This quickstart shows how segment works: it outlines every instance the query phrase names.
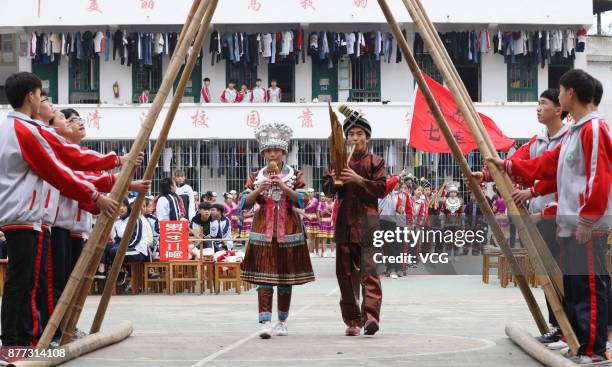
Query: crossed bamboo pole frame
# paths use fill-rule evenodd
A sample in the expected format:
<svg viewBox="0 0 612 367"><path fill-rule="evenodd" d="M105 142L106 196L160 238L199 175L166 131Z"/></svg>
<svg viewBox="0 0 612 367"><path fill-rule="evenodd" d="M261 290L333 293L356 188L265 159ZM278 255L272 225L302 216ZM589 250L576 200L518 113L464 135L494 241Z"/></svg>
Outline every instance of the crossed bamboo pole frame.
<svg viewBox="0 0 612 367"><path fill-rule="evenodd" d="M126 195L129 183L134 173L136 156L144 149L175 80L193 42L193 49L200 50L219 0L194 0L186 22L181 32L178 45L156 97L128 155L129 159L123 166L110 197L119 202ZM386 0L377 0L406 58L409 68L422 91L439 126L474 194L510 266L540 332L546 332L548 327L519 266L501 230L452 133L432 95L389 7ZM574 355L579 344L559 300L563 295L562 274L537 229L531 221L525 208L517 207L511 197L513 185L509 177L497 169L493 163L486 163L504 200L508 203L508 209L515 220L519 235L534 264L546 296ZM105 244L113 224L113 217L102 215L96 223L91 236L76 265L38 344L38 348L47 348L59 326L63 329L61 344L69 342L80 315L97 267L104 251ZM456 70L433 25L419 0L402 0L433 59L455 99L475 140L484 157L498 157L497 153ZM113 263L91 330L92 334L99 331L121 266L145 196L139 193L129 219L125 234ZM198 56L198 52L192 51L189 56L145 173L144 179L151 179Z"/></svg>
<svg viewBox="0 0 612 367"><path fill-rule="evenodd" d="M406 59L409 67L431 110L447 142L482 210L502 251L508 260L512 272L515 277L531 313L541 333L548 331L548 326L520 268L477 182L472 175L472 172L437 104L403 35L388 5L386 0L377 0ZM512 198L513 184L509 176L501 171L492 163L487 161L487 165L497 185L498 190L505 201L522 241L534 265L538 279L541 283L546 297L568 343L572 355L576 354L579 344L576 336L563 309L561 299L564 295L562 273L525 208L517 206ZM429 18L420 0L402 0L426 46L435 64L455 99L480 151L484 157L499 157L495 148L433 24Z"/></svg>
<svg viewBox="0 0 612 367"><path fill-rule="evenodd" d="M123 166L110 195L113 200L120 202L126 195L129 183L134 173L136 156L144 150L174 82L186 57L188 59L168 113L145 172L145 179L151 179L168 136L169 131L198 57L199 52L217 6L219 0L194 0L185 24L182 28L178 44L162 83L128 155L129 159ZM114 222L114 216L101 215L93 229L90 239L82 252L51 317L38 343L37 348L47 348L57 330L61 326L63 332L60 344L70 342L85 301L90 289L96 269L102 257L106 243ZM132 234L144 195L140 194L130 217L126 231L105 286L105 290L92 330L98 331L103 320L113 287L125 255L128 241Z"/></svg>

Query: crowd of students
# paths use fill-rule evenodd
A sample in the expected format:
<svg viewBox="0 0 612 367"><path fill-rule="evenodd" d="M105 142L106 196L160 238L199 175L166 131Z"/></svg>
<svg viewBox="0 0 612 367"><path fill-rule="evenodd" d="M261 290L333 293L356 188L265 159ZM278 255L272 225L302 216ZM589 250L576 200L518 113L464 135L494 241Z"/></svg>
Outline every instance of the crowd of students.
<svg viewBox="0 0 612 367"><path fill-rule="evenodd" d="M219 98L218 102L223 103L278 103L282 102L282 91L275 79L270 79L270 87L264 87L262 80L258 78L255 85L249 89L249 85L244 82L240 85L240 90L236 89L237 85L235 81L229 81L226 89L223 90ZM203 80L203 86L201 90L201 103L210 103L215 102L211 95L210 88L211 81L208 77ZM150 102L150 91L149 87L145 87L139 97L139 104L145 104Z"/></svg>

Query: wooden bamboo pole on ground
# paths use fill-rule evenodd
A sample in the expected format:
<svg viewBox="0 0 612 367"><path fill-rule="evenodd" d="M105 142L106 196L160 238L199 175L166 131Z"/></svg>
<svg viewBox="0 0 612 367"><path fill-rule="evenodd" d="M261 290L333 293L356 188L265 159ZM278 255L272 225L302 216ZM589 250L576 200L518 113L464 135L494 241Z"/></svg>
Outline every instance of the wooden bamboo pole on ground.
<svg viewBox="0 0 612 367"><path fill-rule="evenodd" d="M511 197L512 189L512 183L508 176L499 171L496 166L488 162L487 164L498 186L500 193L508 204L509 209L516 220L517 227L536 269L543 283L542 287L554 313L573 353L577 352L578 344L577 339L566 316L559 298L559 294L563 294L562 275L559 269L537 229L524 210L520 211ZM419 0L403 0L404 4L409 12L431 55L436 65L443 75L467 123L470 130L482 153L487 157L497 156L497 153L471 101L468 97L463 83L458 80L458 75L433 25L429 20Z"/></svg>
<svg viewBox="0 0 612 367"><path fill-rule="evenodd" d="M413 4L403 0L404 4L410 13L411 8L419 18L417 21L429 31L430 38L438 47L435 52L439 51L439 55L445 63L444 67L454 84L453 88L463 96L463 101L472 101L455 67L445 67L453 64L453 63L427 14L419 0ZM526 234L521 235L521 230L527 229L528 234L531 238L540 257L544 263L546 270L557 293L562 297L564 296L563 281L562 273L558 265L554 259L549 249L542 239L536 226L529 220L524 221L525 226L519 226L519 234L520 238L525 238ZM473 103L466 103L464 107L467 107L473 116L478 116L475 120L486 145L488 147L488 155L494 157L498 157L497 151L489 138L485 128L481 121ZM517 221L521 221L529 214L525 208L516 206L511 200L508 204L511 211L519 214L512 217L521 216ZM507 175L500 175L503 182L498 185L502 191L507 191L512 192L514 188L513 183ZM538 276L543 275L538 272Z"/></svg>
<svg viewBox="0 0 612 367"><path fill-rule="evenodd" d="M138 195L133 205L132 210L110 272L107 277L104 289L95 317L89 333L95 333L100 330L119 272L123 263L130 239L140 215L140 210L146 194L138 194ZM143 179L149 180L153 178L157 164L165 146L169 132L187 85L198 59L199 53L194 51L189 57L189 59L184 69L173 99L172 103L169 109L149 160ZM207 0L207 11L201 27L194 43L194 50L199 50L202 46L216 8L219 0Z"/></svg>
<svg viewBox="0 0 612 367"><path fill-rule="evenodd" d="M76 295L79 290L82 281L94 257L96 248L105 246L109 234L113 223L113 218L107 215L101 215L93 229L88 245L83 250L49 321L38 343L38 348L47 348L66 312L73 308L76 302ZM170 65L157 95L128 155L129 159L123 166L111 193L109 197L118 202L124 197L135 168L135 161L138 155L145 147L174 81L181 65L177 60L185 57L188 48L186 44L182 48L175 51L177 55ZM204 15L204 7L201 3L186 35L186 39L193 39ZM72 318L66 321L76 325L76 321ZM79 309L83 305L78 305Z"/></svg>
<svg viewBox="0 0 612 367"><path fill-rule="evenodd" d="M541 332L547 331L548 327L543 315L535 299L523 272L517 262L505 237L501 228L497 222L495 216L484 195L479 184L472 175L471 170L452 132L432 94L408 45L388 5L386 0L379 0L379 4L404 55L408 65L432 112L434 117L452 152L460 167L463 174L467 179L470 188L475 196L480 207L493 231L495 237L508 261L511 270L517 281L518 285L537 326Z"/></svg>
<svg viewBox="0 0 612 367"><path fill-rule="evenodd" d="M194 0L190 10L185 24L181 29L179 36L177 47L174 49L182 49L187 41L185 37L185 33L191 24L194 16L202 0ZM74 310L76 309L80 316L81 308L81 302L76 301L76 306L68 310L60 325L61 330L63 331L64 343L68 341L68 337L72 334L68 330L67 322L74 317ZM88 296L92 280L90 282L82 281L79 286L78 296L77 300L82 300ZM93 267L97 269L99 262L98 258L102 256L104 249L103 247L97 249L88 268L89 270ZM176 52L171 57L170 63L171 65L176 55ZM87 274L89 274L88 270Z"/></svg>
<svg viewBox="0 0 612 367"><path fill-rule="evenodd" d="M133 325L131 321L123 321L118 325L109 330L93 335L89 335L83 338L68 344L62 347L63 353L56 353L61 356L54 358L46 358L26 359L18 361L13 364L16 367L50 367L59 365L67 362L89 353L122 341L129 337L133 331ZM54 350L49 350L46 354L50 354ZM60 348L55 350L59 352Z"/></svg>

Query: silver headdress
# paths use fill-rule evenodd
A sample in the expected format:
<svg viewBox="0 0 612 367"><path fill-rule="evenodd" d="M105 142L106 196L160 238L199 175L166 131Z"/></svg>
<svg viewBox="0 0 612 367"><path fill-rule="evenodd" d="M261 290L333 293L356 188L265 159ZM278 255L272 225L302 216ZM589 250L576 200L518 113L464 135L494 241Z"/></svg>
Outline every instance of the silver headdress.
<svg viewBox="0 0 612 367"><path fill-rule="evenodd" d="M289 142L293 134L292 130L289 126L282 124L276 123L274 124L265 124L255 130L255 137L259 144L259 149L260 153L267 149L274 148L278 148L288 153Z"/></svg>
<svg viewBox="0 0 612 367"><path fill-rule="evenodd" d="M447 182L447 186L446 189L447 193L454 192L458 193L459 189L459 182L453 181L449 182Z"/></svg>

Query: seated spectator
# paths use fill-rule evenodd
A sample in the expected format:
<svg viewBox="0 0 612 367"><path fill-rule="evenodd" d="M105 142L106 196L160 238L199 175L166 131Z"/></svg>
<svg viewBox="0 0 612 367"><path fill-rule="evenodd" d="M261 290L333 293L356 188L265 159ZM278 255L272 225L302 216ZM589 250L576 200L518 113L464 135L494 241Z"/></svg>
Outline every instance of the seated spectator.
<svg viewBox="0 0 612 367"><path fill-rule="evenodd" d="M232 239L231 226L230 220L223 215L224 211L224 204L213 204L211 210L212 220L210 226L210 230L211 238L228 240ZM214 241L213 244L216 253L220 249L221 244L226 244L230 250L233 246L233 241Z"/></svg>
<svg viewBox="0 0 612 367"><path fill-rule="evenodd" d="M144 216L151 227L153 234L153 242L150 248L152 257L154 259L159 259L159 246L160 230L159 221L157 217L153 213L153 197L149 196L150 197L146 197L143 206L143 210Z"/></svg>
<svg viewBox="0 0 612 367"><path fill-rule="evenodd" d="M125 255L124 262L145 262L149 257L146 229L143 222L143 218L141 215L136 222L136 226L132 235ZM119 207L119 218L115 223L111 232L113 240L113 244L105 249L106 269L108 270L112 264L117 253L132 209L131 204L126 198ZM124 284L127 276L125 269L122 270L118 278L118 285Z"/></svg>
<svg viewBox="0 0 612 367"><path fill-rule="evenodd" d="M156 206L155 215L159 221L177 221L182 219L182 211L181 209L182 205L180 198L176 195L176 184L174 180L168 177L163 179L160 184L160 194L157 199Z"/></svg>
<svg viewBox="0 0 612 367"><path fill-rule="evenodd" d="M211 238L210 234L211 216L211 210L212 206L208 203L204 202L199 204L199 212L192 219L190 223L190 231L195 234L197 234L196 237L203 238ZM200 249L203 248L212 247L211 243L202 242L198 242L197 245L190 245L190 253L192 259L200 259Z"/></svg>

